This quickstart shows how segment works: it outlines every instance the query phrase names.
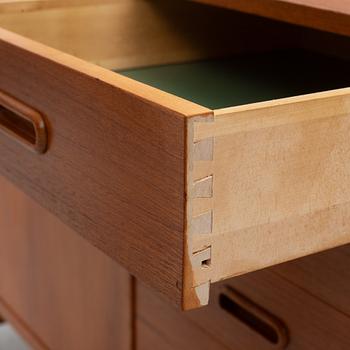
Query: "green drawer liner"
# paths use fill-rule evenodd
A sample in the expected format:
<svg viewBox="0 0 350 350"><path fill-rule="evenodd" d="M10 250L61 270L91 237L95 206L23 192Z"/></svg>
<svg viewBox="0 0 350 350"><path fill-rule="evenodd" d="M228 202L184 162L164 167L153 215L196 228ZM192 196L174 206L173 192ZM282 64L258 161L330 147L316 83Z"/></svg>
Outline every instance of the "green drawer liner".
<svg viewBox="0 0 350 350"><path fill-rule="evenodd" d="M350 86L350 63L344 60L300 50L283 50L265 53L247 54L228 58L140 68L118 71L121 74L212 109L227 107L268 100L345 87Z"/></svg>

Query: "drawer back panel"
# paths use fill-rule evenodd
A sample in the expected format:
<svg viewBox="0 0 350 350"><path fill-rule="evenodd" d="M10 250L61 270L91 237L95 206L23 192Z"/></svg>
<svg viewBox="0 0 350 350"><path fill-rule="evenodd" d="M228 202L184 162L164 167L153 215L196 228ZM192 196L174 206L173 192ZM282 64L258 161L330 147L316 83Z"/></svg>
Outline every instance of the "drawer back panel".
<svg viewBox="0 0 350 350"><path fill-rule="evenodd" d="M41 6L11 5L5 3L0 5L0 26L29 38L83 59L111 69L120 69L188 61L220 56L245 51L257 51L293 45L291 41L296 35L294 27L281 23L222 9L209 7L187 1L159 1L126 0L117 2L109 1L88 1L68 4L67 2L43 1Z"/></svg>

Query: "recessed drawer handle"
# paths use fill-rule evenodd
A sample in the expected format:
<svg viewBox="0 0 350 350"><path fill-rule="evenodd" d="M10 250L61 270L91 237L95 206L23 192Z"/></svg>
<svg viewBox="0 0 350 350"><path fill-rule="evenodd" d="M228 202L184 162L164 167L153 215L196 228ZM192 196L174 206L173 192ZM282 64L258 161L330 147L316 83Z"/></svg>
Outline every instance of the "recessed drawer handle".
<svg viewBox="0 0 350 350"><path fill-rule="evenodd" d="M47 132L44 119L40 113L28 106L9 95L1 91L0 92L0 132L15 140L27 148L37 153L44 153L47 148Z"/></svg>
<svg viewBox="0 0 350 350"><path fill-rule="evenodd" d="M288 331L283 322L263 308L232 288L230 287L226 287L223 292L219 294L219 303L220 307L266 339L276 349L285 349L289 343Z"/></svg>

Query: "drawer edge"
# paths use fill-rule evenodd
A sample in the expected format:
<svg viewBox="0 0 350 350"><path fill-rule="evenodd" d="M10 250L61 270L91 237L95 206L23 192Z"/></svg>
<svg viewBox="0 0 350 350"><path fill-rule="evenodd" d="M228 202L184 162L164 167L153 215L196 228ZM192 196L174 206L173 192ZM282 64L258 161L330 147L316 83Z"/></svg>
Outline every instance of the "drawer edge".
<svg viewBox="0 0 350 350"><path fill-rule="evenodd" d="M336 90L214 111L214 118L204 120L192 119L189 135L189 152L192 156L188 165L187 241L190 253L185 274L187 290L197 291L202 298L195 306L188 296L183 308L188 309L207 304L211 283L250 272L349 243L350 192L346 189L350 188L350 142L348 138L350 127L350 88Z"/></svg>

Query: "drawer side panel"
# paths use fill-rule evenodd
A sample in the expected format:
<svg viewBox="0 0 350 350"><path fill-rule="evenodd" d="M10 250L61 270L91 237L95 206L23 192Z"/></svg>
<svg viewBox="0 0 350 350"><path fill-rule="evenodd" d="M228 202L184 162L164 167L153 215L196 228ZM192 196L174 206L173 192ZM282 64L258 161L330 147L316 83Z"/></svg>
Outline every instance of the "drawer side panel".
<svg viewBox="0 0 350 350"><path fill-rule="evenodd" d="M212 230L210 234L194 236L193 249L198 251L211 246L211 265L195 272L194 284L199 285L208 281L216 281L263 268L350 242L350 138L350 88L333 91L215 111L214 123L196 123L194 133L195 142L213 137L213 161L204 162L194 169L194 180L202 178L204 173L212 173L212 198L202 198L195 203L196 215L201 215L204 211L212 210Z"/></svg>

